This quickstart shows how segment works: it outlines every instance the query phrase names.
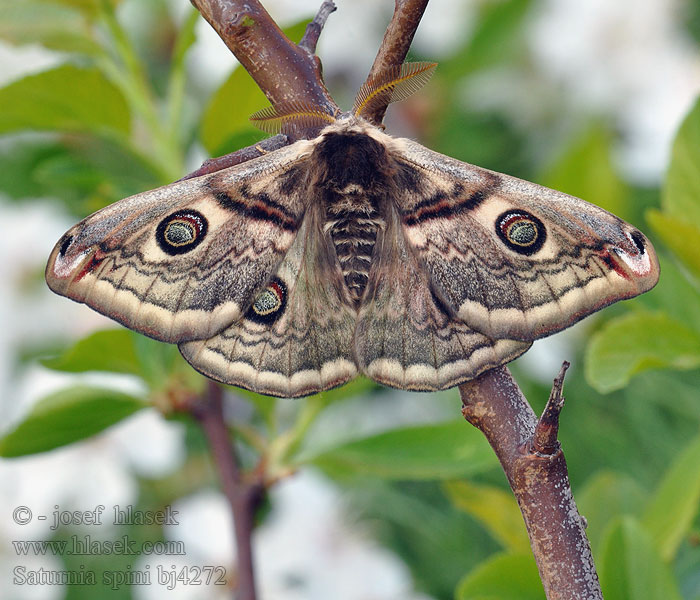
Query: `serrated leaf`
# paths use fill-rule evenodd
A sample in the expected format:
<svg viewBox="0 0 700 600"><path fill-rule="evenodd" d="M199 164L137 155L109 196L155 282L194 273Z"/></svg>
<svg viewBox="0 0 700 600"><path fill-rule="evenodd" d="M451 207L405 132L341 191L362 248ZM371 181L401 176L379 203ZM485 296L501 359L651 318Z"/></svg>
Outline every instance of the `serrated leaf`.
<svg viewBox="0 0 700 600"><path fill-rule="evenodd" d="M41 360L42 364L48 368L55 370L69 372L78 372L97 371L141 375L141 366L134 347L134 338L135 334L125 329L112 329L94 333L87 337L78 341L59 356L54 358Z"/></svg>
<svg viewBox="0 0 700 600"><path fill-rule="evenodd" d="M490 558L479 565L471 572L464 577L457 587L454 600L545 600L545 595L534 558L531 554L501 554Z"/></svg>
<svg viewBox="0 0 700 600"><path fill-rule="evenodd" d="M603 540L601 556L598 562L601 585L606 600L681 600L681 594L669 568L661 559L648 532L632 517L624 517L612 523Z"/></svg>
<svg viewBox="0 0 700 600"><path fill-rule="evenodd" d="M0 90L0 133L28 130L83 132L122 136L128 133L130 125L130 116L126 101L119 90L97 69L66 64L55 68L17 80Z"/></svg>
<svg viewBox="0 0 700 600"><path fill-rule="evenodd" d="M12 430L0 438L0 457L14 457L43 452L87 438L115 424L148 405L143 400L113 390L94 387L76 386L52 394L39 401L25 418Z"/></svg>
<svg viewBox="0 0 700 600"><path fill-rule="evenodd" d="M700 281L700 243L700 226L694 224L683 218L678 218L655 210L651 210L646 213L646 218L654 231L692 273ZM697 159L700 160L700 154Z"/></svg>
<svg viewBox="0 0 700 600"><path fill-rule="evenodd" d="M673 145L671 161L663 191L662 204L664 211L670 216L675 217L683 222L700 227L700 98L683 121L678 132Z"/></svg>
<svg viewBox="0 0 700 600"><path fill-rule="evenodd" d="M344 443L312 455L303 454L295 459L298 464L306 463L315 465L335 476L346 476L358 474L369 474L390 479L444 479L471 475L497 466L497 460L484 438L462 420L438 424L408 427L389 431Z"/></svg>
<svg viewBox="0 0 700 600"><path fill-rule="evenodd" d="M697 437L676 457L655 492L640 522L650 534L654 545L663 560L669 561L673 559L683 538L689 533L700 507L700 437Z"/></svg>
<svg viewBox="0 0 700 600"><path fill-rule="evenodd" d="M464 481L445 482L444 487L453 504L476 518L503 547L509 552L526 554L530 550L530 546L521 512L515 499L511 492L492 486Z"/></svg>
<svg viewBox="0 0 700 600"><path fill-rule="evenodd" d="M657 368L690 369L700 367L700 333L662 312L635 312L610 321L592 336L586 350L585 372L587 381L597 390L604 393L623 388L632 376L645 370Z"/></svg>
<svg viewBox="0 0 700 600"><path fill-rule="evenodd" d="M101 51L99 45L94 41L92 32L84 15L68 6L31 0L24 0L20 2L0 3L0 38L16 45L38 43L50 49L66 52L76 52L86 54L95 54Z"/></svg>

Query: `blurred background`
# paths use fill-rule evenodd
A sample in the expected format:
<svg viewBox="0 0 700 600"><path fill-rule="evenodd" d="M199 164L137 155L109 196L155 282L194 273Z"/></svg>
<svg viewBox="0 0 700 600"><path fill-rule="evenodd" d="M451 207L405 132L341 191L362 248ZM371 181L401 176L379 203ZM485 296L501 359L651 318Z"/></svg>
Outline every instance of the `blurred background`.
<svg viewBox="0 0 700 600"><path fill-rule="evenodd" d="M75 222L110 202L178 179L203 161L263 139L246 119L267 102L210 27L185 0L0 0L0 282L0 597L11 599L134 598L229 598L236 574L231 522L200 428L190 417L172 410L173 389L201 389L203 383L170 347L129 333L87 308L50 293L42 273L54 242ZM607 599L700 599L700 109L694 108L700 87L700 3L696 0L431 0L408 59L438 61L436 76L419 94L388 109L387 132L410 137L455 158L562 190L602 206L643 230L654 242L663 264L660 285L644 297L615 305L564 332L536 343L511 369L536 412L542 409L562 360L571 360L560 435ZM494 456L477 431L462 421L457 390L427 395L390 390L362 381L308 400L277 400L234 391L226 397L227 418L246 468L263 465L271 482L253 539L261 598L357 600L507 598L544 599L517 507ZM348 108L368 71L394 8L390 0L339 0L318 43L326 82L341 107ZM16 544L28 540L60 541L88 535L98 540L180 541L187 552L179 555L54 555ZM75 525L50 528L53 510L86 511L99 505L157 511L169 506L178 511L178 525ZM264 5L295 42L318 7L319 1L265 0ZM96 572L96 585L30 585L17 582L16 568ZM196 564L225 567L225 585L194 585L181 578L171 591L156 581L158 566L171 573ZM115 585L111 573L151 572L151 585ZM34 516L25 524L16 523L12 512L24 505Z"/></svg>

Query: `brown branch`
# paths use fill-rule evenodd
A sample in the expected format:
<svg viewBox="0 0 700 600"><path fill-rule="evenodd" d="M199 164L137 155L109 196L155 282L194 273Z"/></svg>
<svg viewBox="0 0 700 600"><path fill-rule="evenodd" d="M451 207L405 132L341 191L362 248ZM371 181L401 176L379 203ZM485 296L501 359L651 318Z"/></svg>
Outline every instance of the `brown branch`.
<svg viewBox="0 0 700 600"><path fill-rule="evenodd" d="M556 437L558 429L558 418L563 402L561 392L564 374L569 364L565 363L557 379L542 418L538 420L507 368L502 367L486 372L476 379L460 386L464 417L473 425L482 431L498 456L522 512L533 551L548 600L603 600L582 518L579 514L571 491L565 459Z"/></svg>
<svg viewBox="0 0 700 600"><path fill-rule="evenodd" d="M222 489L230 505L234 521L234 534L237 552L237 566L236 599L241 600L256 600L256 594L252 547L252 535L256 510L260 504L265 486L259 481L245 482L224 418L222 398L223 391L221 385L209 380L205 396L191 407L191 412L200 423L207 437L220 478Z"/></svg>
<svg viewBox="0 0 700 600"><path fill-rule="evenodd" d="M256 2L249 2L237 13L238 2L227 0L192 0L193 4L207 19L274 105L292 101L317 105L328 112L336 113L339 109L326 89L321 77L320 61L314 54L319 37L328 17L337 8L331 0L324 0L315 17L307 26L305 33L298 46L292 43L283 33L262 6ZM247 161L284 146L293 141L284 135L278 135L220 157L207 159L200 167L182 178L184 180L212 173ZM218 19L231 18L230 23ZM265 49L265 54L261 54L259 46ZM263 56L267 57L267 64L262 60ZM268 45L268 39L275 42ZM285 71L291 65L294 69ZM255 70L253 64L260 65ZM240 24L247 23L247 28Z"/></svg>
<svg viewBox="0 0 700 600"><path fill-rule="evenodd" d="M378 77L388 69L404 62L417 28L428 3L428 0L395 0L395 11L386 31L381 45L368 75L367 81ZM381 125L388 105L389 95L385 104L378 104L375 110L366 115L367 119L375 125Z"/></svg>
<svg viewBox="0 0 700 600"><path fill-rule="evenodd" d="M305 48L291 42L257 0L190 0L217 32L241 64L250 74L273 105L278 106L286 103L303 102L314 106L330 114L336 114L340 110L322 82L320 60Z"/></svg>

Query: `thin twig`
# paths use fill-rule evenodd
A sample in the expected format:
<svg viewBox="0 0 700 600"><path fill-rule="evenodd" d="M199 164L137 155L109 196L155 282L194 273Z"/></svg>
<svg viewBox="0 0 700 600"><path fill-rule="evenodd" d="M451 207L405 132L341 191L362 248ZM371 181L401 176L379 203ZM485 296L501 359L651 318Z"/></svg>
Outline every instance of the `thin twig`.
<svg viewBox="0 0 700 600"><path fill-rule="evenodd" d="M551 452L539 453L532 450L539 422L547 423L542 429L552 431L558 427L558 413L562 404L561 390L563 371L555 384L552 405L540 422L505 366L486 372L476 379L460 386L464 417L473 425L482 431L498 456L523 515L532 548L548 600L603 600L582 518L579 514L571 491L565 459L559 445L550 443L551 435L542 436Z"/></svg>
<svg viewBox="0 0 700 600"><path fill-rule="evenodd" d="M428 4L428 0L396 0L394 13L385 33L383 40L367 78L367 82L378 77L390 68L403 64L418 26ZM385 104L378 103L373 111L364 116L375 125L381 125L388 105L390 96L388 95Z"/></svg>
<svg viewBox="0 0 700 600"><path fill-rule="evenodd" d="M286 135L279 134L265 139L258 143L238 150L229 154L220 157L207 159L203 163L198 169L181 178L180 181L208 174L257 158L282 147L290 143Z"/></svg>
<svg viewBox="0 0 700 600"><path fill-rule="evenodd" d="M207 437L219 475L223 491L226 496L232 510L237 554L237 590L236 599L241 600L256 600L256 591L252 547L252 534L254 527L255 512L261 501L264 488L261 482L245 482L223 415L222 386L209 380L205 396L191 408L191 412L200 423Z"/></svg>
<svg viewBox="0 0 700 600"><path fill-rule="evenodd" d="M336 10L337 8L332 0L324 0L315 17L307 26L304 35L298 45L305 50L311 55L315 54L318 40L321 32L330 14Z"/></svg>
<svg viewBox="0 0 700 600"><path fill-rule="evenodd" d="M570 365L568 361L564 361L559 373L553 383L549 398L541 416L537 423L532 439L532 451L542 456L555 454L560 449L560 445L558 441L559 419L561 411L564 405L563 386L565 375Z"/></svg>

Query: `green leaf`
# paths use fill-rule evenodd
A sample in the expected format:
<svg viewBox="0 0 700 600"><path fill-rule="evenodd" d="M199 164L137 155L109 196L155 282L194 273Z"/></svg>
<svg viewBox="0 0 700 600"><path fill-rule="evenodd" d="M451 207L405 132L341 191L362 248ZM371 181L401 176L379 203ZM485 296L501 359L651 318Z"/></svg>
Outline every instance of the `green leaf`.
<svg viewBox="0 0 700 600"><path fill-rule="evenodd" d="M125 329L110 329L112 330L99 331L77 342L56 358L41 360L42 364L48 368L55 370L69 372L76 372L99 371L140 375L142 369L134 347L134 338L135 334Z"/></svg>
<svg viewBox="0 0 700 600"><path fill-rule="evenodd" d="M700 227L700 98L681 124L673 145L671 161L663 191L662 204L664 210L668 215L676 218L685 223Z"/></svg>
<svg viewBox="0 0 700 600"><path fill-rule="evenodd" d="M130 116L126 102L118 89L96 68L83 68L68 64L15 81L0 90L0 134L28 129L96 133L122 136L130 130Z"/></svg>
<svg viewBox="0 0 700 600"><path fill-rule="evenodd" d="M238 66L214 94L203 114L200 129L200 140L210 154L216 156L224 154L252 144L267 136L251 124L249 117L255 112L271 104L244 67ZM300 40L305 30L307 21L305 20L284 29L284 34L296 43Z"/></svg>
<svg viewBox="0 0 700 600"><path fill-rule="evenodd" d="M700 281L700 243L700 225L696 225L683 218L672 216L655 210L651 210L646 213L646 218L654 231L694 275Z"/></svg>
<svg viewBox="0 0 700 600"><path fill-rule="evenodd" d="M576 500L580 512L587 520L586 534L593 548L596 549L609 523L614 519L624 515L636 515L640 513L647 499L647 493L632 476L626 474L607 471L600 471L593 474L586 482L585 487L576 493Z"/></svg>
<svg viewBox="0 0 700 600"><path fill-rule="evenodd" d="M161 183L157 173L128 147L96 136L75 136L59 141L54 141L52 136L41 134L25 139L26 133L22 137L7 144L7 149L0 149L0 191L17 200L40 197L51 197L61 201L72 214L81 218L115 201L143 190L155 187Z"/></svg>
<svg viewBox="0 0 700 600"><path fill-rule="evenodd" d="M140 368L140 374L152 389L160 389L168 387L171 376L176 372L187 379L182 384L195 389L201 385L201 377L193 368L188 365L179 352L177 345L161 342L135 332L129 332L133 341L133 346Z"/></svg>
<svg viewBox="0 0 700 600"><path fill-rule="evenodd" d="M599 561L599 573L605 600L681 600L681 595L669 569L660 558L649 535L633 517L624 517L612 523L605 536Z"/></svg>
<svg viewBox="0 0 700 600"><path fill-rule="evenodd" d="M31 0L24 0L20 2L8 2L0 3L0 38L16 45L37 43L54 50L87 54L95 54L102 51L94 40L92 31L83 14L67 6Z"/></svg>
<svg viewBox="0 0 700 600"><path fill-rule="evenodd" d="M441 62L439 72L450 80L464 76L467 71L476 71L520 57L525 49L523 23L529 12L532 5L532 0L507 0L480 3L480 12L473 35L465 47L448 61Z"/></svg>
<svg viewBox="0 0 700 600"><path fill-rule="evenodd" d="M293 443L294 449L303 442L303 437L312 423L325 408L334 403L350 398L373 392L379 388L378 384L365 377L357 377L348 383L336 388L294 401L305 406L300 408L297 418L304 420L304 414L311 414L309 422L303 423L296 422L294 427L284 435L299 436ZM259 394L240 388L233 387L234 393L243 397L255 406L271 432L275 432L277 428L276 422L277 398ZM284 444L291 443L287 439Z"/></svg>
<svg viewBox="0 0 700 600"><path fill-rule="evenodd" d="M499 554L480 564L459 583L455 595L455 600L545 600L545 595L533 555L529 554Z"/></svg>
<svg viewBox="0 0 700 600"><path fill-rule="evenodd" d="M512 126L503 116L493 112L484 112L466 111L461 108L445 111L437 116L436 134L431 144L431 148L459 160L468 161L486 168L516 174L526 174L530 150L522 133Z"/></svg>
<svg viewBox="0 0 700 600"><path fill-rule="evenodd" d="M249 121L250 115L269 104L268 100L249 74L239 65L212 97L203 115L200 130L200 140L210 154L219 154L236 150L236 147L224 147L225 142L234 135L244 134L250 136L256 135L257 131Z"/></svg>
<svg viewBox="0 0 700 600"><path fill-rule="evenodd" d="M661 283L645 294L639 299L650 312L664 312L674 317L677 321L687 324L691 329L700 332L700 288L688 274L686 269L682 268L678 261L668 258L663 254L659 256L660 268L662 275Z"/></svg>
<svg viewBox="0 0 700 600"><path fill-rule="evenodd" d="M357 474L370 474L391 479L441 479L465 476L489 469L497 465L496 458L485 440L478 432L460 420L438 424L408 427L389 431L344 443L313 455L303 454L295 459L299 463L311 463L336 476L345 476Z"/></svg>
<svg viewBox="0 0 700 600"><path fill-rule="evenodd" d="M52 394L39 401L25 418L18 426L0 438L0 457L14 457L43 452L87 438L122 420L137 411L147 406L142 400L117 391L93 387L75 386Z"/></svg>
<svg viewBox="0 0 700 600"><path fill-rule="evenodd" d="M159 390L169 387L172 383L172 377L177 374L180 386L195 389L201 387L201 376L188 366L179 353L176 345L163 343L127 329L111 329L97 332L77 342L58 357L41 360L44 366L56 370L70 372L100 371L136 375L144 379L152 390Z"/></svg>
<svg viewBox="0 0 700 600"><path fill-rule="evenodd" d="M478 519L495 539L509 552L527 554L530 550L530 545L520 509L512 493L494 486L480 485L465 481L445 482L444 487L453 504Z"/></svg>
<svg viewBox="0 0 700 600"><path fill-rule="evenodd" d="M24 143L12 140L12 142L0 148L0 191L12 199L18 198L37 197L50 194L35 179L35 168L45 160L51 160L65 152L62 145L44 141Z"/></svg>
<svg viewBox="0 0 700 600"><path fill-rule="evenodd" d="M541 179L543 185L589 201L621 217L629 218L630 208L628 188L618 175L612 164L611 155L611 136L609 131L600 125L594 125L575 141Z"/></svg>
<svg viewBox="0 0 700 600"><path fill-rule="evenodd" d="M585 372L587 381L597 390L604 393L623 388L633 375L648 369L661 368L690 369L700 367L700 333L690 329L684 324L670 317L666 313L635 312L610 321L592 336L586 350Z"/></svg>
<svg viewBox="0 0 700 600"><path fill-rule="evenodd" d="M696 437L676 458L664 476L649 504L641 522L650 533L655 547L664 560L669 561L673 559L683 538L689 533L700 506L700 437Z"/></svg>
<svg viewBox="0 0 700 600"><path fill-rule="evenodd" d="M115 7L121 3L121 0L46 0L47 2L72 7L90 17L96 16L100 10L100 3L104 1Z"/></svg>

